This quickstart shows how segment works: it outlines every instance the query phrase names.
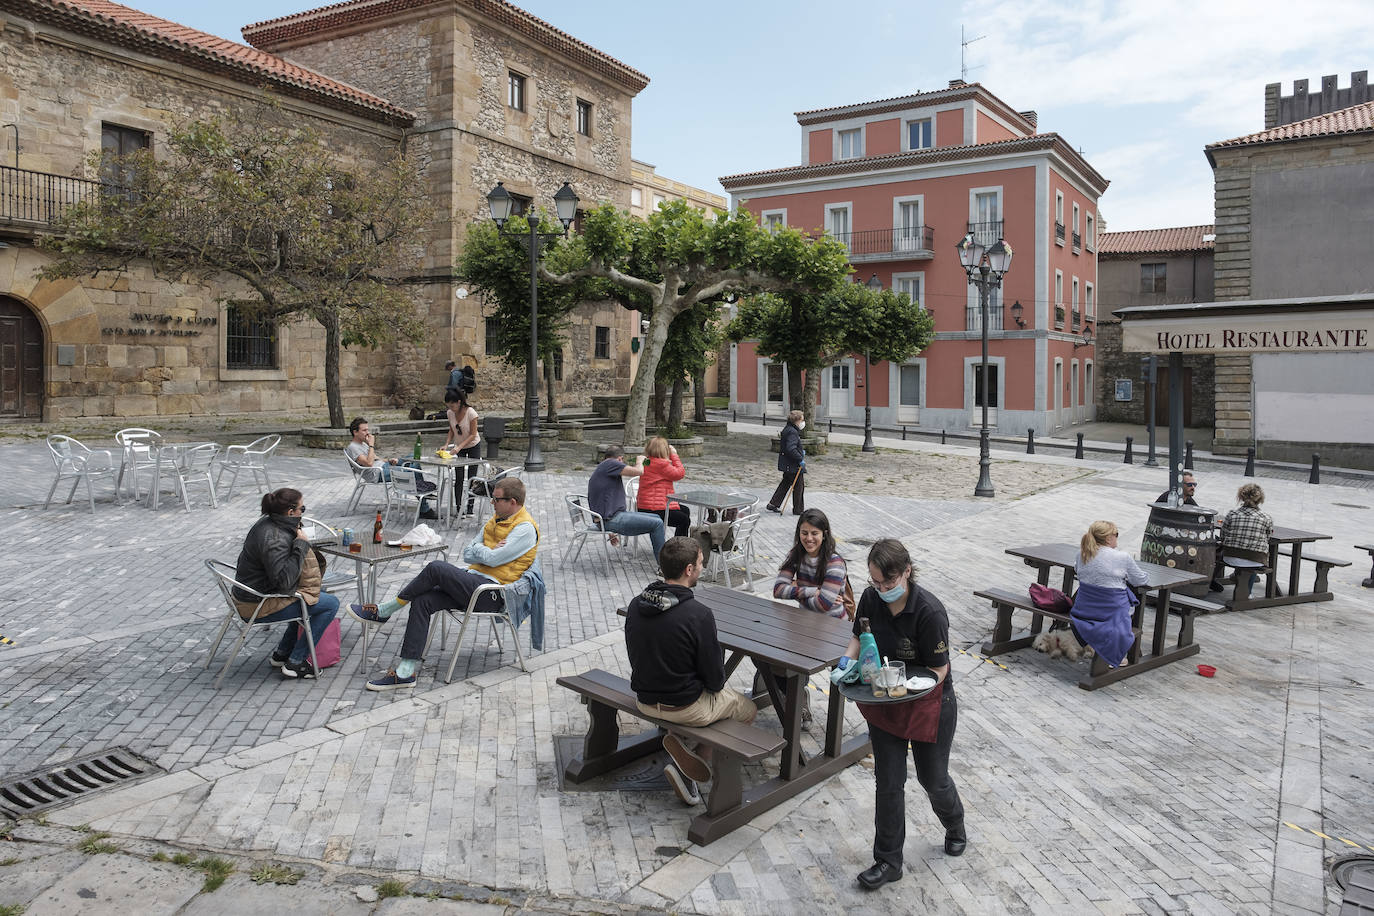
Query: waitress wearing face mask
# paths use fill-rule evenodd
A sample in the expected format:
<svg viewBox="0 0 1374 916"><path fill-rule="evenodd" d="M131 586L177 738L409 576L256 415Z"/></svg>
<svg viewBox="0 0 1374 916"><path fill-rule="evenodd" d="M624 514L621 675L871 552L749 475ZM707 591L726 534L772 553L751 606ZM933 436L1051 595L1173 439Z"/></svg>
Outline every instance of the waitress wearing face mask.
<svg viewBox="0 0 1374 916"><path fill-rule="evenodd" d="M869 723L876 786L874 864L858 875L859 884L870 891L902 877L906 816L904 792L908 746L918 779L945 830L944 851L948 856L961 856L966 846L963 805L947 768L957 720L957 705L950 674L946 608L933 594L917 585L908 550L896 539L882 539L871 548L868 559L870 582L857 604L853 638L831 677L835 679L857 661L864 622L868 623L881 657L905 662L908 675L928 667L939 683L930 694L910 702L890 705L856 704Z"/></svg>
<svg viewBox="0 0 1374 916"><path fill-rule="evenodd" d="M801 431L806 427L801 410L792 410L788 416L788 421L781 432L779 454L777 466L783 477L766 507L768 511L779 513L790 492L793 514L800 516L804 510L804 491L805 453L801 440Z"/></svg>

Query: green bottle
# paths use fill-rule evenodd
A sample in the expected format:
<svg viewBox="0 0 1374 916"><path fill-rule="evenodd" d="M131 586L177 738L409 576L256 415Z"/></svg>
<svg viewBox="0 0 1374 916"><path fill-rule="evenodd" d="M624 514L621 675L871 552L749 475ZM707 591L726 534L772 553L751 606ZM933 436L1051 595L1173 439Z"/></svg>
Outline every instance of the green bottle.
<svg viewBox="0 0 1374 916"><path fill-rule="evenodd" d="M414 460L419 461L423 455L421 435L417 432L413 455Z"/></svg>
<svg viewBox="0 0 1374 916"><path fill-rule="evenodd" d="M858 662L860 669L862 683L870 685L882 667L882 663L875 639L871 632L868 618L864 616L861 620L861 632L859 636L860 646Z"/></svg>

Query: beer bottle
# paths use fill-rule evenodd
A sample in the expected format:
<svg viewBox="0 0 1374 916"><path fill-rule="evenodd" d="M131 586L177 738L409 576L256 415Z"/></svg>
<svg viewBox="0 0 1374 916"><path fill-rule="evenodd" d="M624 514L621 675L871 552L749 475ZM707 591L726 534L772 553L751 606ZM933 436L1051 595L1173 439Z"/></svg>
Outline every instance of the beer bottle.
<svg viewBox="0 0 1374 916"><path fill-rule="evenodd" d="M383 541L383 528L382 513L378 510L374 524L373 538L372 539L374 544L381 544Z"/></svg>
<svg viewBox="0 0 1374 916"><path fill-rule="evenodd" d="M868 617L860 618L861 632L859 638L860 643L859 660L862 684L872 684L882 665L881 658L877 647L875 637L872 635Z"/></svg>
<svg viewBox="0 0 1374 916"><path fill-rule="evenodd" d="M413 459L418 462L422 456L422 443L421 436L418 432L417 435L413 452Z"/></svg>

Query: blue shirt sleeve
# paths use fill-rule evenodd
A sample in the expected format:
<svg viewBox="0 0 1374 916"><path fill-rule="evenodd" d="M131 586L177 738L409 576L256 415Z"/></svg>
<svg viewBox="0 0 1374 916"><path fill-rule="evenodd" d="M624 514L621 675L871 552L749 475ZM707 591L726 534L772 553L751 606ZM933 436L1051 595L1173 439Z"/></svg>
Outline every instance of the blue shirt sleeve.
<svg viewBox="0 0 1374 916"><path fill-rule="evenodd" d="M527 522L517 525L507 537L505 545L495 548L487 548L483 543L480 532L463 550L462 559L468 563L478 563L494 567L503 565L523 555L536 546L537 534L533 525Z"/></svg>

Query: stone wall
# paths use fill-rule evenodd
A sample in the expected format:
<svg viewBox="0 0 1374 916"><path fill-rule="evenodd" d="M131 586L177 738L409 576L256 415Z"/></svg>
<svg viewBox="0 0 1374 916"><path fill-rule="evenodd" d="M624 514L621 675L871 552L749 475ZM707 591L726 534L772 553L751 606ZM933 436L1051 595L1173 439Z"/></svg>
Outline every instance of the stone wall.
<svg viewBox="0 0 1374 916"><path fill-rule="evenodd" d="M1095 350L1098 384L1096 419L1103 422L1124 422L1143 426L1147 424L1146 401L1147 393L1142 370L1142 353L1124 353L1121 346L1121 321L1105 318L1098 323ZM1191 369L1191 422L1194 427L1210 427L1214 422L1214 359L1209 355L1188 355L1183 360L1184 369ZM1116 379L1130 379L1132 383L1132 400L1116 401ZM1162 355L1157 358L1157 368L1167 370L1168 356ZM1162 371L1156 376L1160 383L1165 385L1166 374Z"/></svg>
<svg viewBox="0 0 1374 916"><path fill-rule="evenodd" d="M1217 301L1251 299L1251 176L1246 149L1233 150L1217 150L1214 156L1215 231L1214 276L1215 297ZM1217 454L1240 454L1254 444L1253 405L1251 390L1250 356L1222 356L1215 359L1216 387L1216 414L1213 449Z"/></svg>

